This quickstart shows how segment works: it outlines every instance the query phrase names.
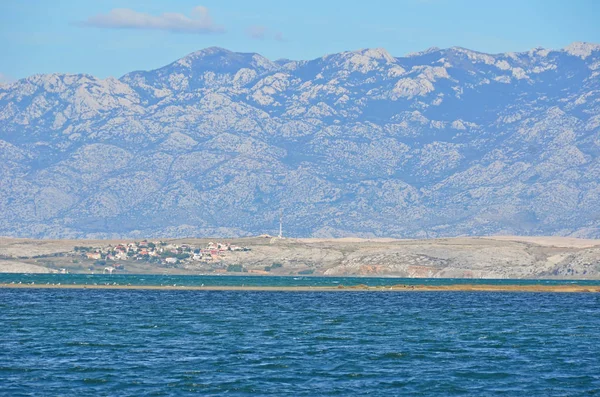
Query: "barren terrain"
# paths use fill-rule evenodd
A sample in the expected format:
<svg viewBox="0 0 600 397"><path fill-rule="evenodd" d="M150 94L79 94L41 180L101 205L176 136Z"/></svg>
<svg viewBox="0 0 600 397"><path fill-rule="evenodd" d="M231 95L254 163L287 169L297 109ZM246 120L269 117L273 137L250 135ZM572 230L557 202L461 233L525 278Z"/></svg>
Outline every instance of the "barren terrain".
<svg viewBox="0 0 600 397"><path fill-rule="evenodd" d="M283 209L285 232L296 236L337 238L342 237L446 238L462 235L557 235L600 239L600 45L578 42L564 48L488 54L459 47L435 48L402 56L377 48L327 54L315 59L272 61L257 53L241 53L215 47L201 49L154 70L133 71L119 78L102 79L86 74L38 74L0 86L0 227L0 234L16 237L68 239L188 237L247 237L277 230L280 213Z"/></svg>
<svg viewBox="0 0 600 397"><path fill-rule="evenodd" d="M429 239L423 240L363 239L282 239L267 237L258 237L235 239L218 239L218 241L241 245L252 249L247 252L226 252L217 260L201 262L187 261L167 267L142 261L128 260L120 261L124 268L121 273L165 273L198 274L224 273L232 265L240 265L243 273L273 275L328 275L387 276L421 278L556 278L591 279L600 278L600 240L585 240L555 237L504 237ZM74 252L74 246L104 247L127 242L122 240L39 240L0 238L0 272L43 272L64 270L73 273L103 272L92 260L83 259ZM164 241L170 244L190 244L202 246L217 239L169 239Z"/></svg>

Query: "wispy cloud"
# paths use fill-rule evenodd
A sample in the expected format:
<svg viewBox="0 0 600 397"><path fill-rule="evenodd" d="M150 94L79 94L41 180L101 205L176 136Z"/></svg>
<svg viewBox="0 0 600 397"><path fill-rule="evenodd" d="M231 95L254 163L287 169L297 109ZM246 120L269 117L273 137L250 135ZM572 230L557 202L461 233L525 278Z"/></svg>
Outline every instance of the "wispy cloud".
<svg viewBox="0 0 600 397"><path fill-rule="evenodd" d="M11 83L15 80L11 78L12 77L5 75L7 74L0 73L0 85L5 84Z"/></svg>
<svg viewBox="0 0 600 397"><path fill-rule="evenodd" d="M283 41L285 40L281 32L271 32L267 27L259 25L255 25L247 27L246 32L247 36L253 39L260 40L269 39L273 39L279 41Z"/></svg>
<svg viewBox="0 0 600 397"><path fill-rule="evenodd" d="M251 38L259 40L262 40L266 38L267 28L263 26L258 26L254 25L256 26L251 26L246 29L246 34Z"/></svg>
<svg viewBox="0 0 600 397"><path fill-rule="evenodd" d="M220 33L225 31L224 27L219 25L215 24L207 8L202 6L198 6L194 8L189 16L179 13L166 12L156 16L126 8L116 8L111 10L106 14L100 14L90 17L85 21L81 22L79 25L88 27L107 28L137 29L161 30L179 33L192 33L201 34Z"/></svg>

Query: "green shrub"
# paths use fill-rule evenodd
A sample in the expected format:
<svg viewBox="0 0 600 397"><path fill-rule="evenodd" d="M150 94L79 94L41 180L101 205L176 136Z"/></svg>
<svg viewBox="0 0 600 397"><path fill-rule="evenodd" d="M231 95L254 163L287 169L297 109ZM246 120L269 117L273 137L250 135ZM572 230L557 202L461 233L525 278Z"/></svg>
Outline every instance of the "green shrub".
<svg viewBox="0 0 600 397"><path fill-rule="evenodd" d="M232 264L227 266L227 272L243 272L244 270L243 266L239 264Z"/></svg>

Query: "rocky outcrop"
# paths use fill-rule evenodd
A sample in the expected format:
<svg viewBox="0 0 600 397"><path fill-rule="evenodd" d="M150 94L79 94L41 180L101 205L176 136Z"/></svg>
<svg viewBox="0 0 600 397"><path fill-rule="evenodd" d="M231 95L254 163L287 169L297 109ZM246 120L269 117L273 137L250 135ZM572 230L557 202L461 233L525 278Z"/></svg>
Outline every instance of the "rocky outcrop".
<svg viewBox="0 0 600 397"><path fill-rule="evenodd" d="M0 87L0 235L53 238L169 237L186 236L243 236L276 231L280 208L285 211L285 231L288 235L326 237L362 236L423 237L504 234L600 237L600 46L578 42L562 50L535 49L525 53L485 54L461 48L434 49L398 58L379 48L328 55L314 60L272 62L257 54L239 54L215 47L199 51L157 70L132 72L119 79L100 79L87 75L36 75Z"/></svg>

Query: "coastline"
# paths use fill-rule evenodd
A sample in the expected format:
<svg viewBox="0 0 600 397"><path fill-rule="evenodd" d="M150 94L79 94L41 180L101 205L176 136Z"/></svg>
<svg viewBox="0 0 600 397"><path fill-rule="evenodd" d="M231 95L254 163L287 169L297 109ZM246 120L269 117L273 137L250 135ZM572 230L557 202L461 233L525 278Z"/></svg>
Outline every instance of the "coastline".
<svg viewBox="0 0 600 397"><path fill-rule="evenodd" d="M119 285L111 284L99 285L77 284L4 284L0 284L0 289L69 289L110 290L145 290L186 291L231 291L276 292L527 292L550 293L600 293L600 286L564 285L497 285L483 284L479 285L469 284L459 284L439 286L411 285L377 286L370 287L363 285L330 287L308 286L196 286L174 285L170 286L142 285Z"/></svg>
<svg viewBox="0 0 600 397"><path fill-rule="evenodd" d="M315 276L468 279L600 279L600 240L589 240L561 237L522 237L516 236L464 237L411 240L343 238L336 239L314 238L303 239L289 238L281 239L256 236L240 238L187 238L150 241L114 240L44 240L0 238L0 273L57 273L86 274L90 273L195 275L200 274L220 275Z"/></svg>

